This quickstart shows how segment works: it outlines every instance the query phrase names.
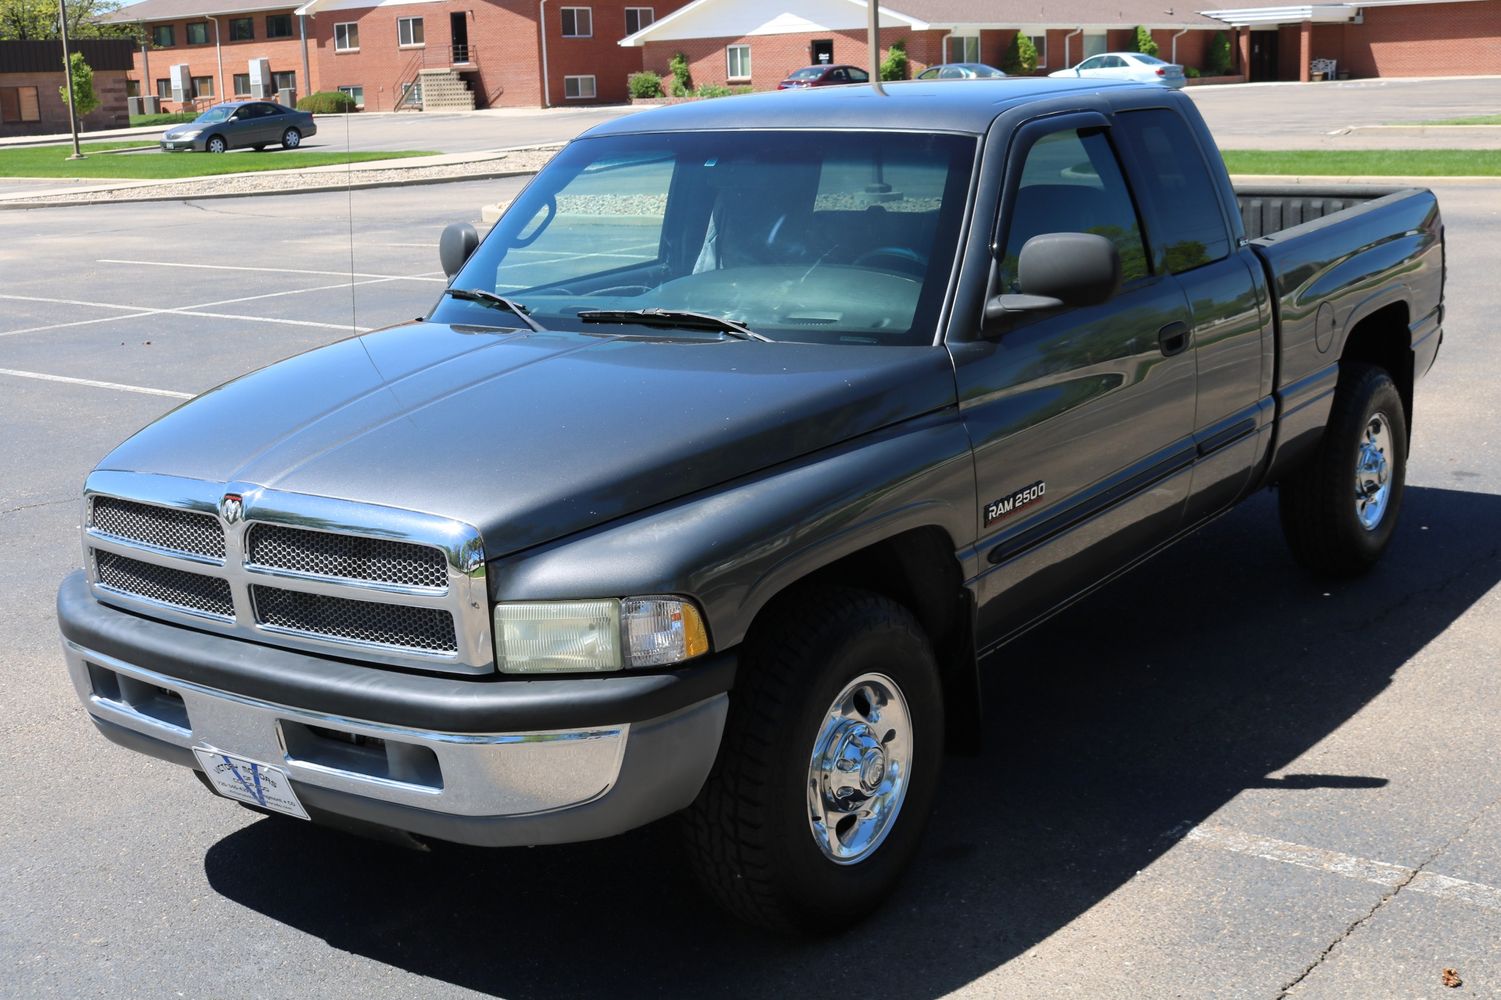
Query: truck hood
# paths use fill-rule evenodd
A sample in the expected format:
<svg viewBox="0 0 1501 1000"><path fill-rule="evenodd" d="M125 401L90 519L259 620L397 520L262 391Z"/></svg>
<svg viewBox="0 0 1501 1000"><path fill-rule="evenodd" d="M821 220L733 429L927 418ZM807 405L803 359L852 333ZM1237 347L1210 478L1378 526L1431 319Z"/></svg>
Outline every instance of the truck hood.
<svg viewBox="0 0 1501 1000"><path fill-rule="evenodd" d="M425 512L460 520L480 529L489 559L546 542L955 403L955 388L948 353L941 348L765 343L704 338L654 339L452 326L428 322L405 325L336 343L273 365L209 391L144 428L105 458L99 468L240 483Z"/></svg>

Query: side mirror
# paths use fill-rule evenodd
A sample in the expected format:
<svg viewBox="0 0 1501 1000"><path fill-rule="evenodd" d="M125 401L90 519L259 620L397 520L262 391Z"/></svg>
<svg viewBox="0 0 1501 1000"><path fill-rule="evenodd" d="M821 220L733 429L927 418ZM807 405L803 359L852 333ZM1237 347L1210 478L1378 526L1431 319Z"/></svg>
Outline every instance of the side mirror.
<svg viewBox="0 0 1501 1000"><path fill-rule="evenodd" d="M456 275L479 244L479 238L474 226L468 223L450 223L444 230L440 238L439 254L442 267L447 277L451 279Z"/></svg>
<svg viewBox="0 0 1501 1000"><path fill-rule="evenodd" d="M1049 233L1032 237L1024 245L1019 256L1018 275L1021 293L997 295L986 304L986 321L1000 321L1013 314L1101 304L1114 296L1121 283L1121 259L1114 243L1101 235L1080 233Z"/></svg>

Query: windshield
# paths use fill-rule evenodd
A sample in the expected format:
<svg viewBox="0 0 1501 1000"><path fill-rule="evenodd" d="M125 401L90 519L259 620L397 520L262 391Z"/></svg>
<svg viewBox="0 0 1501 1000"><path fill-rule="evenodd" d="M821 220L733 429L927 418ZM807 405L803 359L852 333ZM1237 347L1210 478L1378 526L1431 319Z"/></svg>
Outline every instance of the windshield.
<svg viewBox="0 0 1501 1000"><path fill-rule="evenodd" d="M813 66L800 69L792 73L787 79L796 80L812 79L820 76L829 68L825 66Z"/></svg>
<svg viewBox="0 0 1501 1000"><path fill-rule="evenodd" d="M207 110L194 119L195 123L205 124L209 124L221 122L227 119L234 109L233 107L217 106Z"/></svg>
<svg viewBox="0 0 1501 1000"><path fill-rule="evenodd" d="M540 324L553 329L596 330L579 313L648 309L696 312L731 320L775 341L916 345L934 342L938 309L952 268L976 144L974 137L890 132L748 131L612 135L577 141L564 149L524 192L454 280L453 287L497 293L523 305ZM495 326L508 322L480 303L447 297L432 314L437 321ZM646 333L630 324L609 332Z"/></svg>

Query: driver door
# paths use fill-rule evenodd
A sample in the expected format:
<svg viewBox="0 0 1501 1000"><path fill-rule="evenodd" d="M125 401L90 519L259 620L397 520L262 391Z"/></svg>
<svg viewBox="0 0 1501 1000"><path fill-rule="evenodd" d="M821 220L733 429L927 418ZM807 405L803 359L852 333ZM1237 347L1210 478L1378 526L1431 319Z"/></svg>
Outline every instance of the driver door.
<svg viewBox="0 0 1501 1000"><path fill-rule="evenodd" d="M1110 238L1121 256L1123 282L1117 294L1103 304L1025 313L952 347L962 415L973 444L978 489L979 635L983 650L1175 535L1182 522L1192 475L1196 372L1188 340L1190 313L1183 291L1170 275L1153 273L1134 199L1108 133L1104 117L1088 113L1034 122L1020 129L1010 157L992 286L996 293L1018 291L1018 257L1029 237L1052 232L1090 232Z"/></svg>

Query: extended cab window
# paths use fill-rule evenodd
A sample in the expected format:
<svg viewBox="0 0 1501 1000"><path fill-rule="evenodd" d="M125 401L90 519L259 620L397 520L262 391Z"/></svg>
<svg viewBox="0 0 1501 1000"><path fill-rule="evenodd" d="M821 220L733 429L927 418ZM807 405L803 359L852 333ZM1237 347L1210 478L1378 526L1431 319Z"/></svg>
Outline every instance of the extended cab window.
<svg viewBox="0 0 1501 1000"><path fill-rule="evenodd" d="M973 136L891 132L846 132L833 144L825 132L788 130L637 134L583 139L565 148L514 204L454 282L456 287L494 291L522 303L539 323L554 329L600 329L578 318L581 311L655 309L699 312L734 321L770 339L825 343L914 345L934 343L938 312L953 264L975 151ZM493 323L496 313L472 302L449 300L434 317L446 322Z"/></svg>
<svg viewBox="0 0 1501 1000"><path fill-rule="evenodd" d="M1167 272L1178 273L1225 258L1230 253L1230 238L1225 224L1215 182L1187 124L1176 114L1165 109L1123 112L1121 131L1133 145L1142 169L1135 182L1148 207L1152 241Z"/></svg>
<svg viewBox="0 0 1501 1000"><path fill-rule="evenodd" d="M1022 246L1035 235L1058 232L1094 233L1114 241L1121 256L1123 283L1147 276L1149 271L1136 209L1113 151L1103 133L1066 130L1045 135L1028 150L1019 185L1006 226L1006 238L1000 266L1000 289L1010 292L1019 291L1017 265Z"/></svg>

